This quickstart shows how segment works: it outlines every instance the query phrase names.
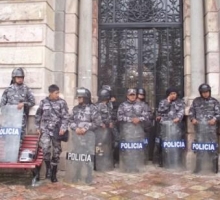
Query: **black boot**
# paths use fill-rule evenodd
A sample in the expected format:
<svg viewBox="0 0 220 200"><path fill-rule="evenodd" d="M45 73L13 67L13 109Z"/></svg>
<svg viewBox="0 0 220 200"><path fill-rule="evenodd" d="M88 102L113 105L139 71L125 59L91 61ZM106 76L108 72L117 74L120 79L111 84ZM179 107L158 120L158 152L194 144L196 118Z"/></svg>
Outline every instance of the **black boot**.
<svg viewBox="0 0 220 200"><path fill-rule="evenodd" d="M218 158L214 158L216 159L213 159L213 171L214 173L218 173Z"/></svg>
<svg viewBox="0 0 220 200"><path fill-rule="evenodd" d="M57 182L58 182L56 175L57 173L57 165L53 165L52 168L51 182L54 182L52 183Z"/></svg>
<svg viewBox="0 0 220 200"><path fill-rule="evenodd" d="M50 179L51 177L51 168L50 161L45 161L46 167L46 173L45 178Z"/></svg>
<svg viewBox="0 0 220 200"><path fill-rule="evenodd" d="M201 170L201 160L197 158L196 159L196 167L194 171L192 172L196 174L200 172Z"/></svg>

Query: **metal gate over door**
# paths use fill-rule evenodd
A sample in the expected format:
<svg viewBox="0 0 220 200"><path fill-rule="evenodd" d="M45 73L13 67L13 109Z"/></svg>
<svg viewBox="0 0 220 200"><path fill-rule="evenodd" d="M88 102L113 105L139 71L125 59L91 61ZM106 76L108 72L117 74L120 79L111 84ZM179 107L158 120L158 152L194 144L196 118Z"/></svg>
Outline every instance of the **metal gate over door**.
<svg viewBox="0 0 220 200"><path fill-rule="evenodd" d="M183 58L182 25L182 0L99 0L99 73L98 75L99 87L105 84L111 85L115 94L120 102L124 100L127 87L128 88L144 87L147 92L146 99L154 111L160 100L164 98L166 89L170 86L177 86L183 95Z"/></svg>

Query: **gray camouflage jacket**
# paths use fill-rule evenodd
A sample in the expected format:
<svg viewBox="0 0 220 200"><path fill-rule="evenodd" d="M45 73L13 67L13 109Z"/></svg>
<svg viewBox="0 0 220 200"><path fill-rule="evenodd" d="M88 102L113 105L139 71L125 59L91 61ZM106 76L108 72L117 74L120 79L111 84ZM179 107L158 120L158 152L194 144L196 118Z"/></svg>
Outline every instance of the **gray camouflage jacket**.
<svg viewBox="0 0 220 200"><path fill-rule="evenodd" d="M6 88L3 94L1 99L1 103L0 106L9 105L17 105L18 103L22 103L29 108L35 105L35 100L34 96L29 87L24 84L20 85L13 84Z"/></svg>
<svg viewBox="0 0 220 200"><path fill-rule="evenodd" d="M52 134L55 127L58 123L61 124L61 129L63 130L67 130L68 126L68 118L69 120L68 108L67 104L65 100L60 98L57 100L50 100L48 97L42 100L41 101L39 107L37 110L35 117L35 122L36 128L44 131L46 130L50 132Z"/></svg>
<svg viewBox="0 0 220 200"><path fill-rule="evenodd" d="M148 119L147 123L145 123L145 128L147 129L151 127L153 123L153 118L154 120L152 110L151 109L147 102L142 102L145 104L147 112L148 112L148 117L149 121Z"/></svg>
<svg viewBox="0 0 220 200"><path fill-rule="evenodd" d="M168 100L166 99L162 100L161 100L159 104L157 116L161 117L161 122L171 120L173 120L177 118L181 121L183 119L185 111L185 104L183 100L181 99L177 99L174 101L168 102Z"/></svg>
<svg viewBox="0 0 220 200"><path fill-rule="evenodd" d="M201 97L198 97L194 99L189 111L189 114L190 120L194 119L201 120L208 120L215 119L219 120L220 118L220 105L218 101L215 98L211 97L207 99L205 99Z"/></svg>
<svg viewBox="0 0 220 200"><path fill-rule="evenodd" d="M100 114L99 114L97 106L96 106L93 104L89 104L85 105L78 105L74 107L72 111L72 115L70 116L69 123L70 128L75 131L77 127L78 128L84 128L88 131L89 130L93 131L94 130L98 127L102 125L102 122Z"/></svg>
<svg viewBox="0 0 220 200"><path fill-rule="evenodd" d="M118 109L117 116L118 121L121 122L132 122L132 118L136 118L137 116L141 122L148 121L150 116L149 115L148 108L147 108L145 103L143 102L131 102L127 100L121 104L120 105Z"/></svg>
<svg viewBox="0 0 220 200"><path fill-rule="evenodd" d="M112 119L112 110L110 106L109 108L109 105L105 103L100 103L102 102L96 104L99 114L100 112L102 123L108 126L109 126L109 124L113 122Z"/></svg>

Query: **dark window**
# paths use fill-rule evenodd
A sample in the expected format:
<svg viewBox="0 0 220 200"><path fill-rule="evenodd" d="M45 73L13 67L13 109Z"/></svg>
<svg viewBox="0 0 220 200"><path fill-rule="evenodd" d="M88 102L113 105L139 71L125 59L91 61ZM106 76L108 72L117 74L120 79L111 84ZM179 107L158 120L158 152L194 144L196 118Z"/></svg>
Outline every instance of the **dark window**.
<svg viewBox="0 0 220 200"><path fill-rule="evenodd" d="M147 92L147 100L153 109L157 106L160 100L164 97L166 89L170 86L175 86L179 88L181 94L183 95L183 54L182 31L182 0L100 0L99 11L99 87L105 84L111 85L119 101L123 101L125 96L125 92L127 88L144 87Z"/></svg>

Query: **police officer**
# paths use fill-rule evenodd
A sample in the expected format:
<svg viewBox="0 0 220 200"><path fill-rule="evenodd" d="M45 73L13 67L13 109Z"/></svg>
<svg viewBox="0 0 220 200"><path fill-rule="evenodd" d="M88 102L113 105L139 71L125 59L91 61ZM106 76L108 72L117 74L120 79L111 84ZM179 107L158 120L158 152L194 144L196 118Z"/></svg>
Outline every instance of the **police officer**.
<svg viewBox="0 0 220 200"><path fill-rule="evenodd" d="M137 93L136 89L128 89L127 92L127 100L121 104L120 104L117 115L117 118L119 122L130 122L134 124L139 124L137 123L148 121L149 119L149 114L147 108L146 110L146 106L143 105L143 103L137 101Z"/></svg>
<svg viewBox="0 0 220 200"><path fill-rule="evenodd" d="M24 84L24 79L25 75L23 69L21 68L15 68L12 72L12 79L11 84L8 88L7 87L3 93L0 106L9 105L17 105L17 108L20 109L24 109L22 124L21 138L23 138L24 134L25 134L25 130L29 113L29 109L35 105L35 99L33 95L33 94L28 86Z"/></svg>
<svg viewBox="0 0 220 200"><path fill-rule="evenodd" d="M77 91L76 97L78 98L78 105L74 107L72 111L72 115L70 117L70 128L76 132L76 134L80 135L84 135L89 130L93 131L98 127L103 125L102 122L101 117L99 113L96 105L92 104L91 99L91 93L88 89L81 87L83 88L79 88Z"/></svg>
<svg viewBox="0 0 220 200"><path fill-rule="evenodd" d="M112 130L113 138L112 142L113 148L114 165L118 165L117 164L119 161L119 131L119 127L117 119L117 113L119 105L116 100L116 99L115 95L112 94L112 90L111 86L107 85L103 85L102 88L103 90L107 90L108 91L111 98L108 102L107 104L109 108L109 110L111 110L112 121L113 123L113 128L110 130Z"/></svg>
<svg viewBox="0 0 220 200"><path fill-rule="evenodd" d="M175 129L169 129L175 131L173 138L168 138L170 141L170 139L175 140L182 140L182 125L181 123L183 119L185 106L184 101L178 97L178 91L175 87L171 87L166 90L166 98L160 101L158 108L157 118L156 119L160 122L161 128L159 136L157 137L157 141L154 141L157 143L156 150L157 148L157 153L159 157L159 165L163 167L163 163L169 163L169 160L166 160L167 158L164 158L164 156L170 156L165 149L161 149L161 142L162 142L167 139L168 135L166 134L173 134L171 133L167 133L166 130L166 122L171 122L170 125L176 128ZM177 159L181 159L182 151L182 149L179 149L179 151L173 151L174 156L168 157L172 160L172 159L176 158L174 155L176 155L175 153L178 153ZM162 159L162 153L161 151L165 152L164 153Z"/></svg>
<svg viewBox="0 0 220 200"><path fill-rule="evenodd" d="M112 170L113 166L112 137L112 131L111 131L113 127L112 115L112 111L108 104L111 98L110 93L109 91L105 89L101 89L98 94L98 102L96 105L101 116L102 122L102 127L100 127L95 131L96 139L96 155L95 159L96 163L95 165L97 171L105 171Z"/></svg>
<svg viewBox="0 0 220 200"><path fill-rule="evenodd" d="M145 129L148 133L150 128L151 128L152 124L153 117L151 109L146 101L146 92L144 88L138 88L137 91L137 101L145 103L146 108L148 111L148 115L150 120L148 120L149 123L144 124L146 125Z"/></svg>
<svg viewBox="0 0 220 200"><path fill-rule="evenodd" d="M76 96L78 101L78 105L74 107L72 111L72 115L70 116L69 125L73 131L72 140L69 142L72 142L72 146L69 146L69 151L75 154L80 155L85 154L90 156L93 158L95 154L95 136L94 132L98 127L105 126L102 122L100 114L96 105L91 103L91 92L87 89L82 87L82 88L77 89ZM80 181L88 184L92 183L92 172L94 168L94 161L93 159L88 162L83 161L79 162L75 160L73 161L67 161L67 167L69 170L70 175L66 173L66 180L74 183Z"/></svg>
<svg viewBox="0 0 220 200"><path fill-rule="evenodd" d="M119 105L119 104L115 95L111 95L111 97L110 101L112 105L112 119L116 124L117 120L117 113Z"/></svg>
<svg viewBox="0 0 220 200"><path fill-rule="evenodd" d="M146 101L146 92L144 88L138 88L137 91L137 101L142 102L145 104L146 108L147 111L148 109L148 113L149 119L144 125L144 129L146 134L146 137L148 141L146 156L146 162L148 161L151 148L153 148L153 143L152 138L153 140L153 135L150 135L150 130L152 126L153 117L151 109Z"/></svg>
<svg viewBox="0 0 220 200"><path fill-rule="evenodd" d="M217 126L216 127L217 122L220 118L220 107L219 103L216 99L211 96L211 87L207 84L201 84L198 89L200 94L200 97L195 98L193 101L189 111L189 116L192 123L195 127L196 133L196 141L200 143L213 143L217 144L218 143L216 130ZM213 152L210 151L210 157L212 158L213 166L213 171L217 173L218 171L218 152L216 147L216 150ZM204 153L205 152L197 152L196 166L195 173L199 172L201 169L201 164ZM205 125L204 127L199 129L199 127L203 125L204 123Z"/></svg>
<svg viewBox="0 0 220 200"><path fill-rule="evenodd" d="M102 90L107 90L109 93L111 99L112 96L112 90L111 86L107 85L103 85L101 89ZM113 113L113 105L111 101L108 101L108 105L109 107L112 111Z"/></svg>
<svg viewBox="0 0 220 200"><path fill-rule="evenodd" d="M57 125L60 124L59 135L63 135L68 128L68 119L69 117L67 104L65 100L59 97L59 87L56 85L50 85L48 89L49 91L49 96L42 100L41 101L36 113L35 118L35 122L38 134L41 134L40 144L43 150L43 158L45 162L46 166L46 178L51 178L51 182L56 182L58 181L56 176L57 172L57 166L59 162L61 151L62 153L61 145L61 141L56 138L55 130ZM52 159L51 156L51 143L53 148L52 155Z"/></svg>
<svg viewBox="0 0 220 200"><path fill-rule="evenodd" d="M157 118L157 120L160 120L160 122L168 120L172 120L174 123L178 123L181 122L184 116L184 112L185 106L184 101L178 97L178 91L176 88L172 87L170 87L166 92L166 98L160 101L158 109Z"/></svg>
<svg viewBox="0 0 220 200"><path fill-rule="evenodd" d="M109 91L105 89L101 89L99 92L98 97L98 103L96 104L98 109L99 114L100 113L102 120L102 128L113 128L113 123L111 113L112 115L112 111L111 109L108 105L109 102L111 98L110 93Z"/></svg>
<svg viewBox="0 0 220 200"><path fill-rule="evenodd" d="M145 156L146 150L144 142L145 140L144 125L149 119L149 114L147 108L144 103L136 101L137 93L137 89L127 89L127 100L121 104L120 104L117 115L117 118L120 124L120 160L119 165L121 170L128 172L140 172L144 166L146 161ZM121 149L127 147L133 150L129 151L128 149ZM138 145L136 149L136 145Z"/></svg>

